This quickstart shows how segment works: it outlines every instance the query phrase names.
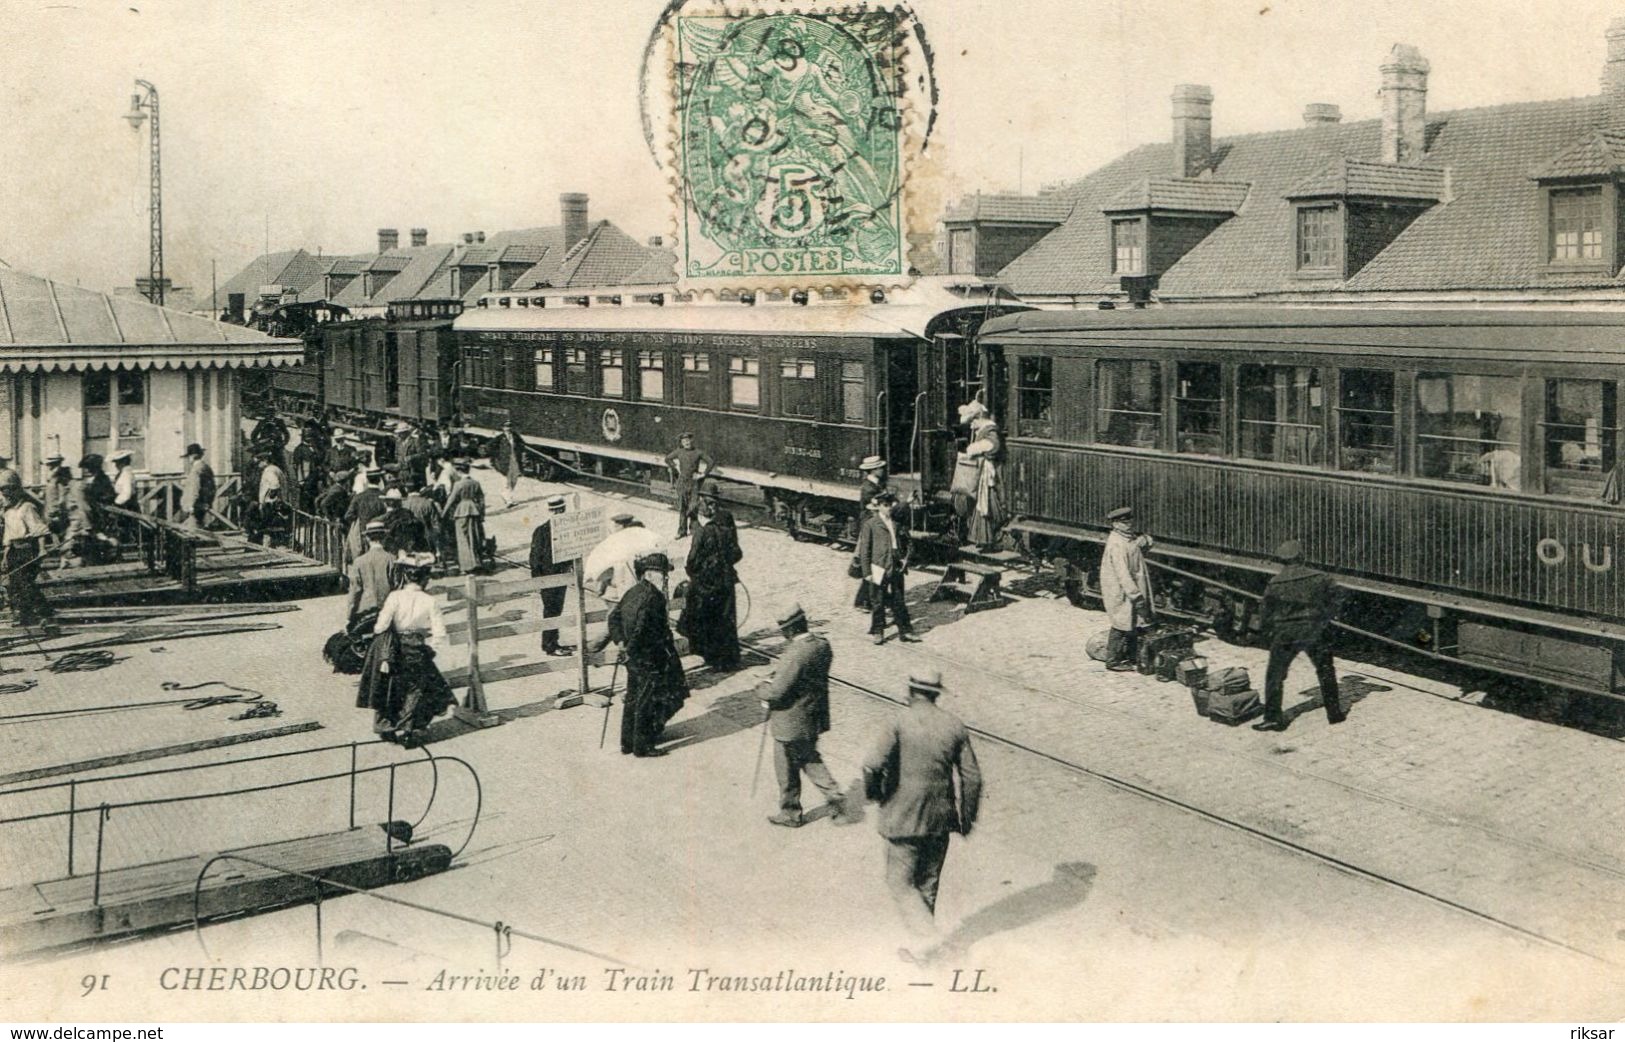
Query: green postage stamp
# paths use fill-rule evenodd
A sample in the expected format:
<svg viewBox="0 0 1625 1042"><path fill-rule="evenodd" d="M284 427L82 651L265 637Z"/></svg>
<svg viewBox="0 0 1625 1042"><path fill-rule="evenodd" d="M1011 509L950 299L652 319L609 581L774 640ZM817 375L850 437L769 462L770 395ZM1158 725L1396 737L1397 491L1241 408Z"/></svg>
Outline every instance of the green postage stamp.
<svg viewBox="0 0 1625 1042"><path fill-rule="evenodd" d="M921 150L920 107L910 84L928 80L910 65L916 39L913 16L903 7L784 8L724 9L714 5L688 4L669 23L673 145L670 161L677 205L679 283L686 289L897 285L909 279L908 176L911 154Z"/></svg>

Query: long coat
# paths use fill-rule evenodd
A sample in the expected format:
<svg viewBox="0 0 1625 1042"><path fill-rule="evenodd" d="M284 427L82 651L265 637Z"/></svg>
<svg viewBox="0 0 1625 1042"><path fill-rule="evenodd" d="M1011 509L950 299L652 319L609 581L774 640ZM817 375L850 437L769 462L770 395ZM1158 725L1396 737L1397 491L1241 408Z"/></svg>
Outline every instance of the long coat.
<svg viewBox="0 0 1625 1042"><path fill-rule="evenodd" d="M515 431L510 434L506 433L500 434L494 439L491 458L494 469L507 476L519 476L525 444L522 437Z"/></svg>
<svg viewBox="0 0 1625 1042"><path fill-rule="evenodd" d="M640 580L629 589L608 616L609 637L624 649L627 667L627 704L641 717L647 718L655 732L680 709L688 696L682 665L670 630L666 597L650 583Z"/></svg>
<svg viewBox="0 0 1625 1042"><path fill-rule="evenodd" d="M188 468L183 479L180 506L182 517L194 517L201 520L212 506L216 492L216 480L211 466L203 458L198 458Z"/></svg>
<svg viewBox="0 0 1625 1042"><path fill-rule="evenodd" d="M735 566L742 558L731 516L719 513L710 521L697 527L686 562L689 590L678 624L679 630L690 639L693 652L702 656L709 663L726 665L738 660L739 654L736 591L737 575Z"/></svg>
<svg viewBox="0 0 1625 1042"><path fill-rule="evenodd" d="M761 689L761 699L768 703L771 732L776 740L782 742L814 739L830 729L829 671L833 656L829 642L816 634L803 633L789 642L779 660L778 668Z"/></svg>
<svg viewBox="0 0 1625 1042"><path fill-rule="evenodd" d="M1107 537L1100 570L1100 584L1106 610L1113 628L1122 631L1130 631L1148 625L1154 608L1150 575L1143 553L1152 546L1150 536L1140 535L1130 538L1114 530ZM1137 610L1135 603L1136 594L1140 599Z"/></svg>
<svg viewBox="0 0 1625 1042"><path fill-rule="evenodd" d="M964 723L927 699L917 698L895 716L863 764L866 793L879 802L878 831L887 838L937 836L956 831L968 834L978 815L982 783L980 769Z"/></svg>
<svg viewBox="0 0 1625 1042"><path fill-rule="evenodd" d="M879 515L872 512L864 518L860 529L856 557L862 577L869 582L880 583L886 573L896 570L906 570L907 538L903 530L899 529L895 520L889 530Z"/></svg>
<svg viewBox="0 0 1625 1042"><path fill-rule="evenodd" d="M1327 630L1340 605L1341 592L1330 576L1295 562L1287 565L1267 583L1261 606L1260 622L1264 633L1274 644L1317 644L1323 641Z"/></svg>

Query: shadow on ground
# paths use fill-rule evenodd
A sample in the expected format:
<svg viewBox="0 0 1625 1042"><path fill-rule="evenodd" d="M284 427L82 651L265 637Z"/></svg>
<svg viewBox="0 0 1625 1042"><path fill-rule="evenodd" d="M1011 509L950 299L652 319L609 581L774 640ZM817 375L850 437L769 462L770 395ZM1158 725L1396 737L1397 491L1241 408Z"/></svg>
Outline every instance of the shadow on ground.
<svg viewBox="0 0 1625 1042"><path fill-rule="evenodd" d="M973 945L992 936L1022 928L1080 905L1091 890L1097 871L1095 866L1086 862L1068 862L1055 865L1051 879L1005 896L966 917L944 941L944 952L964 952Z"/></svg>

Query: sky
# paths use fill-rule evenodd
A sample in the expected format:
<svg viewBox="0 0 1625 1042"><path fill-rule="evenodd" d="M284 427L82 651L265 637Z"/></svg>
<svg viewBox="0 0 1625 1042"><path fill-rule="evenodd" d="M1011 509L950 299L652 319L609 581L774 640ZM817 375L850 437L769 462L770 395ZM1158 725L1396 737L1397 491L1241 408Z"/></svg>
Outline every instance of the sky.
<svg viewBox="0 0 1625 1042"><path fill-rule="evenodd" d="M115 2L0 0L0 260L15 268L100 289L130 284L147 270L147 136L124 121L137 77L160 89L166 273L177 283L207 290L213 264L222 283L268 247L351 254L375 249L377 228L428 227L432 243L452 241L462 233L556 224L560 192L587 191L592 219L609 218L638 238L668 232L672 221L665 182L642 137L638 83L644 47L665 0L342 0L122 0ZM1169 136L1169 92L1181 82L1213 88L1215 136L1297 126L1306 102L1336 102L1348 121L1379 116L1379 67L1394 42L1415 44L1430 61L1429 111L1597 93L1608 21L1625 14L1625 0L1251 0L912 0L932 44L940 96L931 152L945 194L1038 188L1086 173L1130 147Z"/></svg>

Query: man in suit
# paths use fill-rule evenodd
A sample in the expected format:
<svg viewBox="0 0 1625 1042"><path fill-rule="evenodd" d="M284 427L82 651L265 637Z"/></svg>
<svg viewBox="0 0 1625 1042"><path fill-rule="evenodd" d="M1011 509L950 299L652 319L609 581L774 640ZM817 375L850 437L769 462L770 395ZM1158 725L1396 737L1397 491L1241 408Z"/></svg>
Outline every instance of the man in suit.
<svg viewBox="0 0 1625 1042"><path fill-rule="evenodd" d="M198 528L206 527L206 520L215 498L216 482L213 470L204 458L204 449L200 444L190 443L182 457L189 461L184 475L180 507L183 527Z"/></svg>
<svg viewBox="0 0 1625 1042"><path fill-rule="evenodd" d="M1279 546L1275 554L1284 566L1267 584L1261 606L1260 626L1271 642L1265 685L1265 717L1256 730L1283 731L1288 725L1282 711L1283 686L1291 663L1300 651L1307 654L1314 666L1329 724L1342 723L1346 715L1341 706L1335 668L1328 631L1341 603L1342 593L1330 576L1302 564L1302 543L1290 539Z"/></svg>
<svg viewBox="0 0 1625 1042"><path fill-rule="evenodd" d="M653 552L639 557L633 567L639 578L610 613L608 625L610 639L622 646L626 662L627 684L621 727L621 753L641 757L663 756L665 751L655 748L668 720L681 708L688 695L681 662L670 629L666 598L660 588L672 567L665 553Z"/></svg>
<svg viewBox="0 0 1625 1042"><path fill-rule="evenodd" d="M452 521L456 541L458 565L463 574L473 574L481 569L481 545L484 539L483 519L485 514L484 489L470 473L471 462L467 457L458 457L454 464L458 476L446 503L445 513Z"/></svg>
<svg viewBox="0 0 1625 1042"><path fill-rule="evenodd" d="M829 672L833 652L827 640L810 632L807 617L798 603L780 616L777 623L788 642L773 675L758 689L774 740L775 766L780 789L780 811L767 819L773 824L793 828L805 824L800 799L802 772L823 792L839 824L851 821L844 795L820 757L817 745L819 735L830 729Z"/></svg>
<svg viewBox="0 0 1625 1042"><path fill-rule="evenodd" d="M863 477L860 483L859 505L861 510L866 512L873 497L887 488L887 461L877 455L869 455L861 461L858 468Z"/></svg>
<svg viewBox="0 0 1625 1042"><path fill-rule="evenodd" d="M571 574L574 566L572 560L555 561L553 555L553 519L565 513L568 504L563 496L553 496L546 501L548 515L533 531L530 545L529 564L532 577ZM565 585L540 590L543 622L561 617L565 607L568 591ZM559 630L544 630L541 637L542 650L546 655L560 657L572 654L575 648L561 644Z"/></svg>
<svg viewBox="0 0 1625 1042"><path fill-rule="evenodd" d="M680 539L688 534L691 519L695 510L695 493L702 479L714 469L714 462L708 453L695 447L692 432L683 432L679 437L679 446L667 454L664 461L670 473L679 517L679 528L676 537Z"/></svg>
<svg viewBox="0 0 1625 1042"><path fill-rule="evenodd" d="M492 466L506 478L503 495L505 508L512 507L517 484L522 474L522 463L525 444L511 421L507 421L495 441L492 451Z"/></svg>
<svg viewBox="0 0 1625 1042"><path fill-rule="evenodd" d="M883 489L869 500L870 510L860 529L856 558L860 576L870 583L870 633L876 645L885 643L886 616L889 609L898 628L900 641L916 642L905 600L904 577L907 571L907 534L900 530L891 512L897 501L895 494Z"/></svg>
<svg viewBox="0 0 1625 1042"><path fill-rule="evenodd" d="M936 705L943 688L940 672L932 670L910 675L908 705L894 718L862 765L866 795L880 805L878 830L886 840L886 880L908 929L925 947L899 952L910 961L926 961L933 957L937 933L933 914L951 832L969 837L977 817L981 793L981 774L965 723Z"/></svg>
<svg viewBox="0 0 1625 1042"><path fill-rule="evenodd" d="M1123 506L1106 514L1111 530L1105 543L1100 571L1102 597L1111 626L1107 654L1107 669L1114 671L1134 670L1140 633L1151 624L1153 613L1152 589L1149 570L1143 554L1152 547L1152 537L1136 532L1132 508Z"/></svg>
<svg viewBox="0 0 1625 1042"><path fill-rule="evenodd" d="M380 609L392 588L391 568L396 558L383 546L387 528L382 518L375 518L365 525L364 538L367 548L350 566L345 619L352 622L359 614Z"/></svg>

